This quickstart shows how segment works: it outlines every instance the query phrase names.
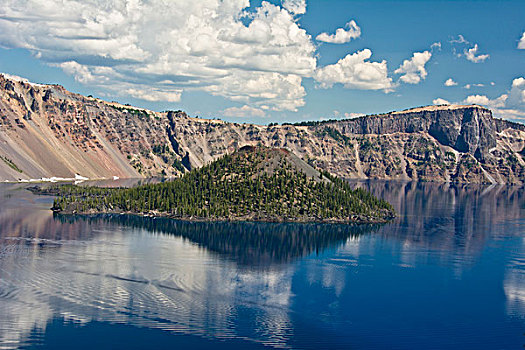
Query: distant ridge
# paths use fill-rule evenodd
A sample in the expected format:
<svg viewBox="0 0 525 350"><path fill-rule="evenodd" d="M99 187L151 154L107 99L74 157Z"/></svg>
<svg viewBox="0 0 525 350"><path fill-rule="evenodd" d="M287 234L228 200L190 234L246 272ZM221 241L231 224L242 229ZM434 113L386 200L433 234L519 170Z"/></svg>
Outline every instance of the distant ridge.
<svg viewBox="0 0 525 350"><path fill-rule="evenodd" d="M208 163L245 145L261 145L290 150L307 163L343 178L414 180L419 181L523 184L525 180L525 125L494 118L489 110L480 106L447 105L419 107L401 111L343 120L266 126L192 118L181 111L157 112L71 93L59 85L32 84L22 79L0 75L0 181L7 180L14 181L47 178L74 178L76 174L92 179L120 177L175 176Z"/></svg>

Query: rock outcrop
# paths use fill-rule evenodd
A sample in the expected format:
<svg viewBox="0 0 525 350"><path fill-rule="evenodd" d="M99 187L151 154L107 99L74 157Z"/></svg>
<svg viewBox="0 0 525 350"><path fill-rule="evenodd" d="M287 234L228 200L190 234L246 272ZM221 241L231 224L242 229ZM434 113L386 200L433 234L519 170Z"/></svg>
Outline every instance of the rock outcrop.
<svg viewBox="0 0 525 350"><path fill-rule="evenodd" d="M498 183L524 184L525 180L525 125L493 118L491 111L479 106L431 106L346 120L265 126L233 123L188 117L183 111L156 112L70 93L61 86L32 84L0 75L0 180L11 180L47 177L72 177L76 174L91 178L170 176L198 167L246 145L260 145L289 149L308 163L341 177L453 182Z"/></svg>

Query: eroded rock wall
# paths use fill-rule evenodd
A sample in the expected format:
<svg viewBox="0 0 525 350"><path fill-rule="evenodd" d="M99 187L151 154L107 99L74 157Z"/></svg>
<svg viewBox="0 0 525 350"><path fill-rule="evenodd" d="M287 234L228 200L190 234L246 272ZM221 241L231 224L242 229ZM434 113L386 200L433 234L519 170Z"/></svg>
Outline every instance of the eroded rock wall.
<svg viewBox="0 0 525 350"><path fill-rule="evenodd" d="M26 179L56 176L71 177L77 174L91 178L168 176L176 175L202 165L246 145L262 145L289 149L310 164L345 178L361 178L488 183L507 183L522 184L525 180L525 125L492 118L490 110L477 106L433 106L339 121L305 123L301 125L284 125L262 126L192 118L180 111L159 113L71 93L60 86L32 84L0 77L0 180Z"/></svg>

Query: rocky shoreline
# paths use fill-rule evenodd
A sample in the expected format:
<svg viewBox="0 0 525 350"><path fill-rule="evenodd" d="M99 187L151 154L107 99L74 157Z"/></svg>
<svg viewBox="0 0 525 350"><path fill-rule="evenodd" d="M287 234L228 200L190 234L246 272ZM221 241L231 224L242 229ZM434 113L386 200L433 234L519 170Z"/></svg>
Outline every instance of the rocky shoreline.
<svg viewBox="0 0 525 350"><path fill-rule="evenodd" d="M85 216L92 217L102 215L130 215L139 217L156 218L163 218L191 222L253 222L276 223L312 223L335 224L383 224L388 222L395 218L395 215L381 219L359 215L352 216L346 220L338 218L318 218L312 217L304 218L282 217L274 217L270 218L262 217L258 217L257 214L237 217L233 216L229 217L216 217L180 216L172 215L168 213L152 212L145 213L117 211L105 212L90 211L86 212L66 211L51 209L55 215L74 216Z"/></svg>

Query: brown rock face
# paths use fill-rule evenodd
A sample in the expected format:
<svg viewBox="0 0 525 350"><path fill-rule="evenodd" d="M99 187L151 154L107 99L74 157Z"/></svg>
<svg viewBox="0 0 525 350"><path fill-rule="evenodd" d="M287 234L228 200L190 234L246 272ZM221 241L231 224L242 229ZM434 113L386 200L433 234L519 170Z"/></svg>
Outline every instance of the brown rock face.
<svg viewBox="0 0 525 350"><path fill-rule="evenodd" d="M365 135L374 135L404 133L417 133L430 135L443 146L451 147L460 152L473 154L486 155L489 149L496 146L496 125L491 113L488 109L477 106L450 106L448 107L434 107L422 108L376 116L368 116L352 120L334 123L337 129L344 134Z"/></svg>
<svg viewBox="0 0 525 350"><path fill-rule="evenodd" d="M348 120L268 126L228 123L222 121L190 118L182 111L159 113L70 93L60 86L31 84L8 79L0 74L0 180L13 180L56 176L71 177L77 174L91 178L167 176L175 175L206 163L246 145L261 145L288 149L310 164L342 177L410 180L521 184L525 182L525 125L492 118L490 110L477 106L432 106Z"/></svg>

